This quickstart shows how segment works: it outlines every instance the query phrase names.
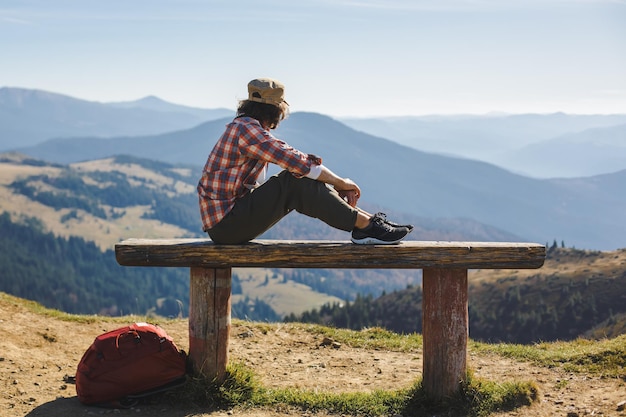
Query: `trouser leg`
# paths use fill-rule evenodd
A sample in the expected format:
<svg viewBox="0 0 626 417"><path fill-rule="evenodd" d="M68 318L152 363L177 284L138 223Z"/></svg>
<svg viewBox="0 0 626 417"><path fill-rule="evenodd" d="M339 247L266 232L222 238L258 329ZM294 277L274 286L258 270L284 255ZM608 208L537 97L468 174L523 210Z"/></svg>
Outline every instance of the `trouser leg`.
<svg viewBox="0 0 626 417"><path fill-rule="evenodd" d="M352 230L356 221L357 211L345 202L334 189L328 187L324 183L306 178L296 178L285 170L277 175L273 176L262 185L237 201L234 207L222 221L208 231L210 237L217 243L241 243L251 240L263 233L291 211L295 210L308 216L320 219L329 225L338 229L348 231Z"/></svg>

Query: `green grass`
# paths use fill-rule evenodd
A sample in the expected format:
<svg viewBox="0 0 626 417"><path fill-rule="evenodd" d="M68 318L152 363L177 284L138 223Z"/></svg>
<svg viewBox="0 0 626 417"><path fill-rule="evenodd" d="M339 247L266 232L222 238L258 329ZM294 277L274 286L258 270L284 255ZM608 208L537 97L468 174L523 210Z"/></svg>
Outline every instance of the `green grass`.
<svg viewBox="0 0 626 417"><path fill-rule="evenodd" d="M499 383L479 380L468 374L467 380L456 395L437 401L430 399L419 380L411 388L400 390L378 390L371 392L332 393L289 388L279 389L265 389L258 381L253 371L238 363L228 365L225 381L221 384L206 381L201 378L194 378L185 386L169 394L170 400L174 403L194 404L199 407L213 409L248 408L293 409L309 412L323 412L339 415L366 416L385 416L398 414L405 417L440 416L487 416L497 411L509 411L519 407L530 405L538 399L538 390L534 382L517 382Z"/></svg>
<svg viewBox="0 0 626 417"><path fill-rule="evenodd" d="M101 317L85 315L76 315L70 314L53 309L47 308L36 302L16 297L0 291L0 302L11 304L19 305L38 315L46 317L54 318L59 320L80 323L92 323Z"/></svg>
<svg viewBox="0 0 626 417"><path fill-rule="evenodd" d="M599 340L578 339L574 341L542 343L531 345L505 344L488 344L476 342L470 342L471 349L479 353L484 352L490 352L518 360L531 362L536 365L550 368L559 367L568 372L587 373L607 377L614 377L626 380L626 335L622 335L615 338Z"/></svg>
<svg viewBox="0 0 626 417"><path fill-rule="evenodd" d="M290 325L312 334L328 337L338 342L355 348L376 349L380 349L404 352L414 351L422 347L422 336L419 334L414 334L402 335L377 327L368 328L358 331L328 327L320 325L314 325L294 323L290 323Z"/></svg>
<svg viewBox="0 0 626 417"><path fill-rule="evenodd" d="M66 313L58 310L45 307L37 302L13 296L4 292L0 292L0 302L9 303L22 306L33 313L44 317L48 317L67 322L88 324L100 321L115 323L126 324L134 322L149 322L154 323L156 318L161 322L172 321L177 319L169 319L161 317L143 316L135 315L117 316L83 315Z"/></svg>

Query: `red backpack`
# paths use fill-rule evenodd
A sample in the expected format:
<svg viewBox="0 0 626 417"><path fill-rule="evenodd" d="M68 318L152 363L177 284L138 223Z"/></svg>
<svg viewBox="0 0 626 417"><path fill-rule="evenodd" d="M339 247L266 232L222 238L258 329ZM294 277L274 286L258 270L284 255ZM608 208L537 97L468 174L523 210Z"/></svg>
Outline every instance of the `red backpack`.
<svg viewBox="0 0 626 417"><path fill-rule="evenodd" d="M98 336L79 362L76 375L76 389L79 400L84 404L114 407L129 407L134 399L167 389L184 383L186 372L186 354L178 348L162 328L148 323L134 323L134 324L111 331Z"/></svg>

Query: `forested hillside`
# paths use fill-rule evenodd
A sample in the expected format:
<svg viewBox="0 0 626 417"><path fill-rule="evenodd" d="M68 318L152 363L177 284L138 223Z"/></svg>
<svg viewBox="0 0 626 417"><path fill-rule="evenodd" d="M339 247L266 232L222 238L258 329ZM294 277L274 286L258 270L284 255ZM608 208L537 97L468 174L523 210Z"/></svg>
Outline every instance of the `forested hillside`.
<svg viewBox="0 0 626 417"><path fill-rule="evenodd" d="M526 343L542 340L571 339L584 335L597 337L618 335L626 332L626 308L624 301L626 290L626 250L611 252L596 252L553 247L543 269L528 271L473 271L470 275L470 337L480 340ZM113 315L130 314L154 314L164 316L187 316L189 282L187 268L136 268L122 267L117 264L112 250L102 251L93 243L78 237L63 238L44 231L40 222L32 217L21 224L13 223L7 213L2 213L0 220L0 291L40 302L45 306L72 313ZM290 314L285 320L319 323L355 329L378 326L402 333L421 332L421 286L410 285L404 290L383 293L380 297L358 293L355 298L346 295L344 302L328 304L300 315ZM242 294L232 306L233 317L267 321L280 321L281 317L267 303L251 294L243 294L239 276L233 274L233 295ZM277 270L283 280L294 279L329 293L346 291L333 280L342 280L341 274L325 279L306 270ZM334 271L345 274L344 281L352 281L349 271Z"/></svg>
<svg viewBox="0 0 626 417"><path fill-rule="evenodd" d="M37 219L27 219L24 225L13 223L7 213L1 213L0 221L0 291L38 302L47 307L75 314L94 314L115 316L132 314L171 317L186 317L188 313L189 287L189 268L156 268L122 267L117 264L112 249L102 252L94 243L85 241L79 237L61 238L45 232ZM269 305L261 300L245 297L232 305L232 317L245 319L280 321L279 317ZM238 274L233 274L232 293L236 295L242 292Z"/></svg>
<svg viewBox="0 0 626 417"><path fill-rule="evenodd" d="M156 312L165 315L187 315L188 285L188 270L179 271L176 275L184 287L178 288L170 280L173 270L165 269L153 271L118 267L113 252L113 244L127 237L202 237L194 185L199 175L197 169L125 156L68 165L54 164L16 154L2 154L0 158L0 211L3 215L2 238L4 250L0 265L2 289L11 294L38 301L47 306L69 312L109 314ZM319 271L317 278L289 276L289 280L305 284L285 292L285 299L301 299L316 291L352 299L357 292L380 292L382 287L403 288L409 281L420 279L417 273L411 278L383 271L345 272ZM267 302L281 302L273 293L261 299L253 286L247 293L235 299L232 308L234 317L275 321L281 318ZM307 238L318 232L317 238L343 238L301 216L294 215L287 222L283 222L271 233L284 233L283 237ZM241 293L238 276L234 273L233 294ZM321 294L319 305L333 296ZM468 230L481 231L469 222ZM285 311L282 305L274 305L280 311ZM435 229L427 224L424 230ZM43 249L38 246L49 241ZM326 280L331 286L321 284Z"/></svg>
<svg viewBox="0 0 626 417"><path fill-rule="evenodd" d="M72 313L116 315L127 314L144 314L150 311L167 316L178 316L183 307L180 300L188 299L189 283L187 270L177 268L125 268L117 265L112 250L103 252L94 244L77 237L63 238L44 232L40 223L35 218L22 225L13 223L7 213L2 213L0 219L0 290L21 297L37 301L48 307Z"/></svg>
<svg viewBox="0 0 626 417"><path fill-rule="evenodd" d="M469 303L470 337L478 340L520 343L554 340L570 340L581 336L612 337L626 332L626 249L613 252L598 252L552 247L549 251L545 266L538 270L508 271L474 271L470 273L469 286ZM421 302L422 294L420 286L411 286L404 290L397 291L375 298L370 295L360 296L351 302L328 304L319 309L306 312L300 315L290 315L285 320L327 324L354 329L377 326L401 333L421 332L422 316Z"/></svg>

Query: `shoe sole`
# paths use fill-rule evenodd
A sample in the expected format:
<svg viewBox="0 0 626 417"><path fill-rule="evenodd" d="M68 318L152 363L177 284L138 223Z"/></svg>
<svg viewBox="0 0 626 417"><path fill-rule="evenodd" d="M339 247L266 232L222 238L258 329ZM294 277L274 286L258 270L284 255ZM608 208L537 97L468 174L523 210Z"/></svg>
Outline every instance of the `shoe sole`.
<svg viewBox="0 0 626 417"><path fill-rule="evenodd" d="M409 229L407 233L403 236L395 240L391 241L386 241L370 236L359 239L355 239L352 235L351 240L354 244L362 244L360 245L369 244L392 245L400 243L404 239L411 233L412 229Z"/></svg>
<svg viewBox="0 0 626 417"><path fill-rule="evenodd" d="M390 245L397 244L402 241L403 237L394 241L385 241L381 240L371 237L367 237L362 239L357 239L351 238L351 241L355 244L359 244L363 245L368 244L375 244Z"/></svg>

